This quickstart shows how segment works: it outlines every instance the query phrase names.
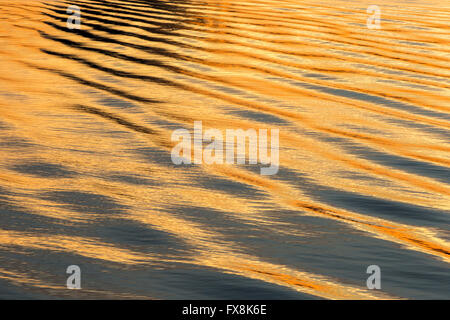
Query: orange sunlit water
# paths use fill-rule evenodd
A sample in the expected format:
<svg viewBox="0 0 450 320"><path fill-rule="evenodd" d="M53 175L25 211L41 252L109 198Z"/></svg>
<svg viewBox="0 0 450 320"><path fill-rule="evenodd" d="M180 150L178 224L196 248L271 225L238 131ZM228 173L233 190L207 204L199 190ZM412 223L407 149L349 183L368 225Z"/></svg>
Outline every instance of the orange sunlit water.
<svg viewBox="0 0 450 320"><path fill-rule="evenodd" d="M182 298L191 282L205 289L191 292L189 298L202 298L209 291L208 298L228 298L225 284L204 280L224 277L236 288L254 286L253 299L266 289L271 297L348 299L450 297L445 284L450 260L449 214L450 210L450 6L437 1L376 1L382 12L381 30L366 28L368 1L146 1L76 1L82 12L82 30L71 30L66 27L68 1L0 1L0 281L44 297ZM170 160L172 130L179 128L193 129L194 121L202 121L205 128L227 129L276 128L280 130L280 172L275 176L263 176L249 166L208 164L177 167ZM85 291L65 292L65 267L79 263L91 275ZM373 263L388 271L383 291L367 290L365 269ZM404 274L409 273L436 291L418 290Z"/></svg>

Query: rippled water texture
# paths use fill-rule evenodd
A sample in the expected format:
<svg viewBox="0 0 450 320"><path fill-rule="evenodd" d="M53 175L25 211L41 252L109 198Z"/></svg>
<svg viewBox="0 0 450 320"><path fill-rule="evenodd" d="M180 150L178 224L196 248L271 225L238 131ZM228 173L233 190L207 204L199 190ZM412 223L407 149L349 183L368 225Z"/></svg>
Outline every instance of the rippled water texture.
<svg viewBox="0 0 450 320"><path fill-rule="evenodd" d="M450 298L450 173L450 7L447 1L380 1L177 0L0 1L0 298L296 299ZM194 121L202 121L205 128L278 128L280 133L280 169L277 175L262 176L254 165L174 165L170 159L172 130L193 127ZM78 265L82 271L82 290L66 289L67 266ZM381 29L368 29L366 8L374 2L382 9ZM74 3L81 8L82 30L68 29L66 8ZM366 285L368 265L380 266L382 290L369 290Z"/></svg>

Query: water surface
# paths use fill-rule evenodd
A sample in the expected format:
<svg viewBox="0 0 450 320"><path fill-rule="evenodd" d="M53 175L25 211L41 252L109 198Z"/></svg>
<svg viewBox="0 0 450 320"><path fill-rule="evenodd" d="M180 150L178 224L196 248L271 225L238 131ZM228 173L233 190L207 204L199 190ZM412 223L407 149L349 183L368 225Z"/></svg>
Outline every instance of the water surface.
<svg viewBox="0 0 450 320"><path fill-rule="evenodd" d="M0 299L120 298L149 299L450 299L450 223L450 6L440 1L376 1L382 12L381 29L366 28L367 8L371 3L364 1L265 0L249 1L154 0L0 1ZM195 120L210 128L276 128L280 130L280 170L275 176L262 176L254 165L174 165L170 157L173 129L192 128ZM66 267L77 264L82 269L82 290L66 289ZM368 265L381 266L382 290L369 290L366 286ZM67 28L67 6L75 4L81 8L82 30Z"/></svg>

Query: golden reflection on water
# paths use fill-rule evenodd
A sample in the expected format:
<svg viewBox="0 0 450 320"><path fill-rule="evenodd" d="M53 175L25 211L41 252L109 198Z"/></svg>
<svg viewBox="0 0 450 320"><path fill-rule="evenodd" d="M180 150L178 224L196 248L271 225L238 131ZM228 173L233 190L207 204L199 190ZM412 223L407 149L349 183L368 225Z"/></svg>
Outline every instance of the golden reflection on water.
<svg viewBox="0 0 450 320"><path fill-rule="evenodd" d="M1 22L0 41L0 199L7 217L0 227L0 249L10 256L16 252L62 252L86 259L136 268L151 268L185 264L265 282L317 297L341 299L409 297L407 292L373 292L354 279L346 279L303 260L290 260L291 250L281 257L271 257L250 239L280 239L279 250L290 241L322 248L318 239L340 227L343 233L328 235L332 242L347 236L364 238L366 248L376 247L380 238L393 251L418 259L411 264L437 263L444 271L450 261L449 227L450 193L450 168L449 7L439 3L377 1L382 10L382 30L370 30L365 27L367 2L324 1L187 1L183 3L81 0L82 30L66 29L68 1L0 1ZM221 129L280 128L280 172L277 176L260 176L244 166L210 165L176 168L170 163L171 132L180 127L192 129L194 121L202 121L204 127ZM174 252L155 249L152 243L101 238L108 223L132 223L163 233L180 243ZM29 263L18 258L1 258L0 279L49 292L62 288L14 271L14 263ZM90 296L143 296L129 292L90 289ZM12 208L36 219L41 227L18 223L20 216L10 216ZM405 215L371 202L389 203L421 214ZM371 214L350 200L338 201L353 196L367 199ZM235 238L238 229L261 232L250 236L248 242ZM320 220L323 234L308 229L309 217ZM323 265L339 266L339 262L323 257ZM365 267L367 257L351 256ZM44 268L45 277L51 279L52 267ZM233 190L223 189L222 181L233 184ZM382 249L375 255L393 254ZM73 228L71 233L58 228ZM92 226L100 232L89 233ZM153 291L143 297L154 297Z"/></svg>

